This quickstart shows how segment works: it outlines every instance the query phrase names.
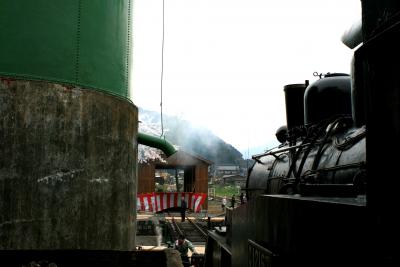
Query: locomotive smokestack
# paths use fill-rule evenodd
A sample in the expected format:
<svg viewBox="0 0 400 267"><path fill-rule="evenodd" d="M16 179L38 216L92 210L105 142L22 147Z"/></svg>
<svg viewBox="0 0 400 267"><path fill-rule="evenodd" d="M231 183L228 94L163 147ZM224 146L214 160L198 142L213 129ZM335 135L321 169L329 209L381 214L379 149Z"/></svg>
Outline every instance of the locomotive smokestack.
<svg viewBox="0 0 400 267"><path fill-rule="evenodd" d="M304 84L291 84L284 86L285 98L286 108L287 130L288 128L289 137L291 135L293 128L298 127L304 125L304 94L305 90L308 85L308 80L306 80Z"/></svg>

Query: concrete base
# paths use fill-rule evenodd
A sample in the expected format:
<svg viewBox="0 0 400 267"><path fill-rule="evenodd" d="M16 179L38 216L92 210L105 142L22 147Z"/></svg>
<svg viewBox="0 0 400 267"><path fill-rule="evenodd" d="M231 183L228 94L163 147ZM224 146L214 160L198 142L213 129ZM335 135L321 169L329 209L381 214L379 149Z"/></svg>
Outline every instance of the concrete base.
<svg viewBox="0 0 400 267"><path fill-rule="evenodd" d="M127 100L96 91L45 82L16 80L0 77L0 250L63 250L68 249L91 250L133 250L135 246L135 236L137 157L137 108Z"/></svg>
<svg viewBox="0 0 400 267"><path fill-rule="evenodd" d="M0 251L0 263L5 264L4 266L10 267L31 266L85 266L108 267L130 267L134 266L147 267L183 267L179 252L174 249L160 248L156 248L151 250L123 251L103 251L77 250L37 251L33 250L21 251L12 251L10 250Z"/></svg>

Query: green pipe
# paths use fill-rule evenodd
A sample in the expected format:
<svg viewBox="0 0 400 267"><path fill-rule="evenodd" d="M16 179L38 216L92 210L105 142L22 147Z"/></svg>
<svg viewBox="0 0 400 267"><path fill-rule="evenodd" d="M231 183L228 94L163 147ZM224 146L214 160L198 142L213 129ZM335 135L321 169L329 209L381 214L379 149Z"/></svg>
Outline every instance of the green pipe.
<svg viewBox="0 0 400 267"><path fill-rule="evenodd" d="M166 140L162 138L142 133L138 133L138 135L137 140L139 144L145 145L151 147L157 148L163 151L167 157L168 157L177 152L173 145Z"/></svg>

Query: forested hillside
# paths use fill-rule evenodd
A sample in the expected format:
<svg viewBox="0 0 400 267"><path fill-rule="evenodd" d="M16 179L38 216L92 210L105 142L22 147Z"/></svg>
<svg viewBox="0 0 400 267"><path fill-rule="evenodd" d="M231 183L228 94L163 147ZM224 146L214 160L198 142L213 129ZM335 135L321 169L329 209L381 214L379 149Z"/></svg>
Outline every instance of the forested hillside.
<svg viewBox="0 0 400 267"><path fill-rule="evenodd" d="M244 161L241 153L231 145L227 143L207 129L195 126L191 123L174 116L169 116L163 115L164 132L165 138L174 145L179 147L188 152L191 152L197 154L206 159L211 161L215 164L235 164L242 165ZM157 112L139 109L139 118L140 122L139 127L140 131L148 134L161 135L161 131L160 114Z"/></svg>

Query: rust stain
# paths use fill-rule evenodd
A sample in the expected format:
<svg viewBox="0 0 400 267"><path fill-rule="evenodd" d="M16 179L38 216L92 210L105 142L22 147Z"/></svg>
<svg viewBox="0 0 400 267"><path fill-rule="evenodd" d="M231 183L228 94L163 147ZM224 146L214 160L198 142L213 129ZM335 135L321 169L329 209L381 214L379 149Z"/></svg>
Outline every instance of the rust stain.
<svg viewBox="0 0 400 267"><path fill-rule="evenodd" d="M9 77L0 77L0 81L8 86L10 86L11 83L17 80Z"/></svg>

